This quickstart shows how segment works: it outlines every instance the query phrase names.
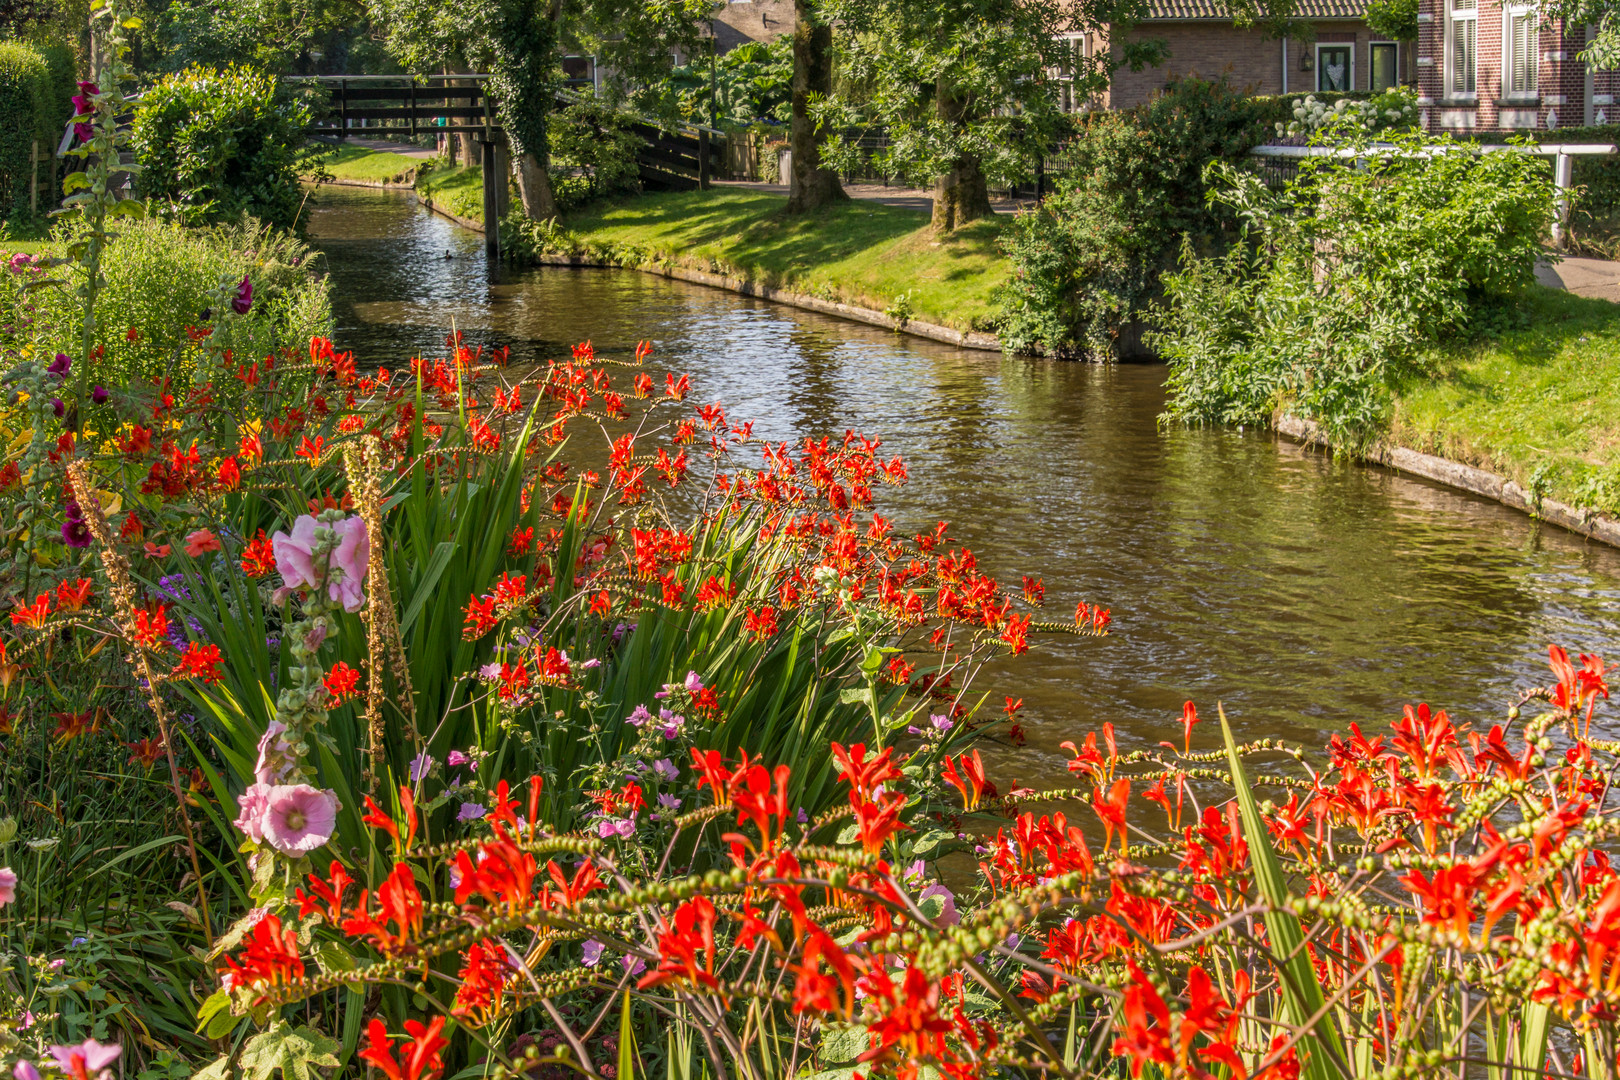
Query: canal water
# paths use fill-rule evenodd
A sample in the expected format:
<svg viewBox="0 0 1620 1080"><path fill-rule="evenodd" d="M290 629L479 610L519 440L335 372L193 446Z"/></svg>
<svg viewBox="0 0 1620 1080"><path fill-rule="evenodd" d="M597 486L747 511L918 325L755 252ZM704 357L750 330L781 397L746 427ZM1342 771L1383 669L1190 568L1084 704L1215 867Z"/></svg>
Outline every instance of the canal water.
<svg viewBox="0 0 1620 1080"><path fill-rule="evenodd" d="M1024 698L1028 745L998 753L998 776L1048 786L1061 776L1059 744L1111 720L1124 746L1180 739L1180 705L1191 698L1211 721L1221 700L1241 737L1277 736L1316 745L1354 720L1372 734L1400 717L1403 704L1424 701L1480 726L1499 720L1521 689L1548 682L1547 643L1620 659L1620 554L1473 496L1301 448L1263 431L1161 429L1163 367L1089 366L974 353L631 271L548 269L492 271L482 258L480 238L424 211L403 194L326 187L309 225L332 273L340 343L366 362L390 364L439 349L452 323L472 341L511 345L514 359L545 359L589 338L600 353L629 355L640 338L653 341L657 364L692 374L694 402L724 401L733 419L755 418L755 435L777 441L863 430L908 460L910 484L879 490L880 510L908 534L946 518L986 571L1015 589L1023 573L1044 578L1051 618L1066 619L1079 598L1113 609L1111 637L1044 642L1028 656L999 663L983 686L999 710L1003 693Z"/></svg>

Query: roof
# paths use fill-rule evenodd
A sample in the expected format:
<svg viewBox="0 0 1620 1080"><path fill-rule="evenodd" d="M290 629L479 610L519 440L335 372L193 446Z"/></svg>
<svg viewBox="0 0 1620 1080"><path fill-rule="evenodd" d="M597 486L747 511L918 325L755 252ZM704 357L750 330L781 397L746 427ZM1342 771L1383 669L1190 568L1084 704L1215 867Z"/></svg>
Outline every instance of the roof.
<svg viewBox="0 0 1620 1080"><path fill-rule="evenodd" d="M1146 20L1230 20L1233 16L1226 4L1220 0L1148 0ZM1299 0L1293 13L1297 18L1308 20L1360 20L1366 15L1366 0Z"/></svg>

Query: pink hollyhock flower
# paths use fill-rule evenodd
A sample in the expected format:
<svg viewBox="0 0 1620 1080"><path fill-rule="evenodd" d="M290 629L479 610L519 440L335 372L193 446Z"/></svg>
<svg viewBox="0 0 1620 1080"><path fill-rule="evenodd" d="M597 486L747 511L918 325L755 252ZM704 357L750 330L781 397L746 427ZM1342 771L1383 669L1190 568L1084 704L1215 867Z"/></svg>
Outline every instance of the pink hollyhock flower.
<svg viewBox="0 0 1620 1080"><path fill-rule="evenodd" d="M40 1074L34 1063L24 1060L19 1060L14 1067L13 1072L14 1080L41 1080Z"/></svg>
<svg viewBox="0 0 1620 1080"><path fill-rule="evenodd" d="M695 671L689 671L684 682L684 687L689 693L696 694L703 690L704 686L698 675Z"/></svg>
<svg viewBox="0 0 1620 1080"><path fill-rule="evenodd" d="M312 552L317 540L316 533L321 524L312 515L303 515L295 520L291 534L278 531L272 536L272 546L277 568L287 588L318 588L321 583Z"/></svg>
<svg viewBox="0 0 1620 1080"><path fill-rule="evenodd" d="M184 548L187 555L194 558L208 552L221 550L222 545L218 537L208 529L199 529L187 535Z"/></svg>
<svg viewBox="0 0 1620 1080"><path fill-rule="evenodd" d="M237 288L235 297L231 300L231 309L238 315L245 315L249 313L253 300L253 290L249 277L245 274Z"/></svg>
<svg viewBox="0 0 1620 1080"><path fill-rule="evenodd" d="M324 846L334 833L340 803L334 792L320 790L306 784L273 786L266 797L263 826L264 838L281 853L292 856L304 854Z"/></svg>
<svg viewBox="0 0 1620 1080"><path fill-rule="evenodd" d="M0 868L0 907L15 901L16 889L19 880L17 874L10 867Z"/></svg>
<svg viewBox="0 0 1620 1080"><path fill-rule="evenodd" d="M120 1056L122 1047L116 1044L104 1045L92 1038L73 1046L54 1045L48 1048L63 1073L78 1080L84 1080L110 1066Z"/></svg>
<svg viewBox="0 0 1620 1080"><path fill-rule="evenodd" d="M238 799L239 817L232 823L256 844L264 840L264 822L268 796L273 786L260 782L249 786Z"/></svg>
<svg viewBox="0 0 1620 1080"><path fill-rule="evenodd" d="M340 577L333 577L329 574L329 594L332 599L342 603L346 611L357 612L363 603L362 583L366 576L369 563L369 537L364 521L357 516L334 523L332 527L341 540L331 559L331 567L342 572Z"/></svg>
<svg viewBox="0 0 1620 1080"><path fill-rule="evenodd" d="M255 767L256 785L275 785L285 779L292 767L288 758L292 746L283 736L287 729L280 721L271 720L258 744L258 755Z"/></svg>

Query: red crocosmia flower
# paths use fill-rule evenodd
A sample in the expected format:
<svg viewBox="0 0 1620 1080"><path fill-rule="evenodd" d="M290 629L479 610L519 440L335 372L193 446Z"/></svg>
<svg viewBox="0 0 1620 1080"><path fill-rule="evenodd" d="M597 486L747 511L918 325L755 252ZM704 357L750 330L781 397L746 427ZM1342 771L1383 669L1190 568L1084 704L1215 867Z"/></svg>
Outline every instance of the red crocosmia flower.
<svg viewBox="0 0 1620 1080"><path fill-rule="evenodd" d="M144 525L137 514L132 510L127 515L120 528L119 535L120 540L127 542L140 541L144 535Z"/></svg>
<svg viewBox="0 0 1620 1080"><path fill-rule="evenodd" d="M168 631L168 621L166 615L166 605L160 604L151 609L137 609L134 613L134 637L136 645L147 648L158 648L165 645Z"/></svg>
<svg viewBox="0 0 1620 1080"><path fill-rule="evenodd" d="M445 1068L441 1055L448 1042L441 1034L446 1018L438 1015L427 1025L413 1019L404 1022L407 1039L400 1048L404 1053L404 1060L398 1058L381 1019L371 1019L368 1028L368 1046L355 1055L373 1065L389 1080L436 1080Z"/></svg>
<svg viewBox="0 0 1620 1080"><path fill-rule="evenodd" d="M240 485L242 477L240 467L235 457L227 457L219 465L217 476L217 482L222 489L235 491Z"/></svg>
<svg viewBox="0 0 1620 1080"><path fill-rule="evenodd" d="M504 700L511 700L531 684L531 676L524 656L519 655L515 663L501 662L498 677L501 684L498 693L499 697Z"/></svg>
<svg viewBox="0 0 1620 1080"><path fill-rule="evenodd" d="M554 647L548 647L543 655L537 651L537 674L540 681L546 684L560 686L566 684L572 672L572 665L561 651Z"/></svg>
<svg viewBox="0 0 1620 1080"><path fill-rule="evenodd" d="M485 940L473 943L463 955L464 962L459 972L460 985L457 989L451 1013L463 1022L477 1027L489 1022L498 1010L510 970L510 965L504 949L493 941Z"/></svg>
<svg viewBox="0 0 1620 1080"><path fill-rule="evenodd" d="M1126 812L1132 784L1128 778L1121 778L1112 785L1105 798L1100 787L1094 790L1091 803L1105 829L1104 852L1109 847L1113 836L1117 833L1120 839L1121 854L1123 855L1127 846L1126 821Z"/></svg>
<svg viewBox="0 0 1620 1080"><path fill-rule="evenodd" d="M528 553L532 549L534 538L534 527L527 527L522 529L514 528L509 538L507 552L509 557L518 558Z"/></svg>
<svg viewBox="0 0 1620 1080"><path fill-rule="evenodd" d="M238 457L249 462L257 462L263 460L263 446L258 434L243 435L240 440L237 453Z"/></svg>
<svg viewBox="0 0 1620 1080"><path fill-rule="evenodd" d="M504 571L501 578L496 582L493 595L494 602L497 606L504 607L521 603L525 598L527 591L526 575L514 575Z"/></svg>
<svg viewBox="0 0 1620 1080"><path fill-rule="evenodd" d="M1432 777L1438 768L1449 761L1461 760L1456 729L1444 711L1432 713L1427 703L1415 707L1405 706L1402 720L1393 725L1394 733L1392 740L1394 746L1410 758L1420 778L1425 779Z"/></svg>
<svg viewBox="0 0 1620 1080"><path fill-rule="evenodd" d="M220 678L220 669L223 662L218 645L203 645L197 642L189 642L172 674L177 678L196 678L208 685L216 684Z"/></svg>
<svg viewBox="0 0 1620 1080"><path fill-rule="evenodd" d="M290 928L284 930L280 918L274 914L266 914L245 937L243 950L237 957L225 956L224 960L236 986L254 986L262 984L268 988L290 985L303 979L306 967L299 954L296 931ZM262 994L257 1000L265 1000Z"/></svg>
<svg viewBox="0 0 1620 1080"><path fill-rule="evenodd" d="M784 827L789 814L788 787L791 777L791 768L786 765L778 765L773 771L767 771L764 766L756 764L748 769L732 792L739 826L746 820L754 823L767 847L771 845Z"/></svg>
<svg viewBox="0 0 1620 1080"><path fill-rule="evenodd" d="M66 579L59 584L56 591L57 604L61 611L79 611L90 600L92 589L92 580L79 578L70 584Z"/></svg>
<svg viewBox="0 0 1620 1080"><path fill-rule="evenodd" d="M720 712L720 703L718 693L713 687L703 687L692 696L692 709L699 714L709 718L715 717Z"/></svg>
<svg viewBox="0 0 1620 1080"><path fill-rule="evenodd" d="M21 472L18 463L12 460L0 468L0 491L5 491L19 485L21 481Z"/></svg>
<svg viewBox="0 0 1620 1080"><path fill-rule="evenodd" d="M1199 721L1193 701L1187 701L1184 705L1182 719L1184 734L1184 753L1190 753L1190 737L1192 729Z"/></svg>
<svg viewBox="0 0 1620 1080"><path fill-rule="evenodd" d="M303 436L300 445L295 451L295 455L309 459L312 464L318 462L324 448L325 439L317 435L313 441L307 436Z"/></svg>
<svg viewBox="0 0 1620 1080"><path fill-rule="evenodd" d="M946 754L943 777L962 794L965 810L970 811L978 808L986 785L982 761L978 751L974 750L970 758L965 752L955 761Z"/></svg>
<svg viewBox="0 0 1620 1080"><path fill-rule="evenodd" d="M857 1059L864 1062L894 1057L897 1050L901 1059L908 1062L918 1058L941 1057L945 1052L945 1036L955 1026L940 1013L941 986L938 982L928 977L918 966L908 967L900 988L895 987L886 970L876 967L869 970L866 981L879 1005L882 1014L867 1027L873 1045Z"/></svg>
<svg viewBox="0 0 1620 1080"><path fill-rule="evenodd" d="M839 770L839 778L848 781L856 793L866 800L871 799L877 787L891 780L899 779L902 775L892 760L893 748L887 748L870 760L866 760L866 747L862 742L847 748L836 742L831 742L830 749L833 759Z"/></svg>
<svg viewBox="0 0 1620 1080"><path fill-rule="evenodd" d="M907 799L903 793L885 793L870 801L861 799L858 792L851 792L851 805L854 810L858 834L864 848L868 854L876 855L890 836L900 831L909 831L910 827L900 822L899 816Z"/></svg>
<svg viewBox="0 0 1620 1080"><path fill-rule="evenodd" d="M386 956L397 955L405 951L422 933L424 906L410 866L399 861L376 892L377 907L374 914L368 899L368 894L362 890L352 916L343 923L343 932L350 937L365 936Z"/></svg>
<svg viewBox="0 0 1620 1080"><path fill-rule="evenodd" d="M589 605L589 613L593 615L607 615L611 608L611 596L605 589L594 594Z"/></svg>
<svg viewBox="0 0 1620 1080"><path fill-rule="evenodd" d="M16 610L11 615L12 626L27 626L35 629L43 626L51 610L52 598L49 593L40 593L32 604L23 604L19 599Z"/></svg>
<svg viewBox="0 0 1620 1080"><path fill-rule="evenodd" d="M1036 607L1044 606L1044 584L1042 580L1024 575L1022 579L1023 593L1027 602Z"/></svg>
<svg viewBox="0 0 1620 1080"><path fill-rule="evenodd" d="M497 620L494 613L495 603L494 597L481 598L474 596L469 601L465 609L463 637L474 638L480 637L495 627Z"/></svg>
<svg viewBox="0 0 1620 1080"><path fill-rule="evenodd" d="M184 549L187 555L193 558L198 557L205 553L222 550L222 546L218 536L208 529L199 529L187 535Z"/></svg>
<svg viewBox="0 0 1620 1080"><path fill-rule="evenodd" d="M144 549L144 553L148 558L157 559L165 559L169 557L171 553L171 546L167 544L159 545L152 542L147 542Z"/></svg>
<svg viewBox="0 0 1620 1080"><path fill-rule="evenodd" d="M888 678L897 685L908 685L915 671L914 666L906 662L903 656L894 656L887 665Z"/></svg>
<svg viewBox="0 0 1620 1080"><path fill-rule="evenodd" d="M332 698L328 707L334 707L357 693L361 673L342 661L337 661L323 678L323 683Z"/></svg>
<svg viewBox="0 0 1620 1080"><path fill-rule="evenodd" d="M694 747L691 751L694 768L699 776L697 787L709 786L715 798L715 805L720 806L728 805L730 801L730 786L733 774L725 765L722 756L715 750L701 751Z"/></svg>
<svg viewBox="0 0 1620 1080"><path fill-rule="evenodd" d="M776 608L767 605L762 607L757 611L749 610L744 617L744 630L758 640L764 640L775 634L778 628Z"/></svg>
<svg viewBox="0 0 1620 1080"><path fill-rule="evenodd" d="M683 982L718 990L719 984L714 972L716 909L708 897L698 896L681 904L676 910L672 921L665 924L658 936L659 962L657 968L643 976L637 988Z"/></svg>
<svg viewBox="0 0 1620 1080"><path fill-rule="evenodd" d="M1174 1066L1176 1058L1170 1040L1170 1018L1168 1008L1159 992L1132 960L1127 966L1132 982L1124 992L1121 1009L1124 1032L1111 1047L1115 1057L1129 1057L1132 1076L1140 1078L1146 1065L1150 1063L1167 1067Z"/></svg>
<svg viewBox="0 0 1620 1080"><path fill-rule="evenodd" d="M1467 940L1473 916L1473 902L1479 882L1479 873L1471 864L1461 863L1452 866L1435 869L1432 879L1420 870L1413 870L1399 879L1423 904L1422 923L1450 928Z"/></svg>
<svg viewBox="0 0 1620 1080"><path fill-rule="evenodd" d="M272 541L266 537L264 530L260 529L255 537L246 544L242 551L240 563L243 573L252 578L263 577L275 569L276 563Z"/></svg>
<svg viewBox="0 0 1620 1080"><path fill-rule="evenodd" d="M343 920L343 900L347 887L355 883L340 863L334 860L330 863L328 880L324 880L312 872L308 877L309 893L301 887L295 891L295 898L299 903L299 914L301 918L319 912L332 926L340 926Z"/></svg>
<svg viewBox="0 0 1620 1080"><path fill-rule="evenodd" d="M1020 655L1028 651L1028 645L1027 636L1031 618L1027 616L1009 615L1000 639L1010 647L1014 655Z"/></svg>
<svg viewBox="0 0 1620 1080"><path fill-rule="evenodd" d="M397 847L401 844L399 825L392 817L384 813L369 795L365 798L366 813L362 818L362 823L375 828L380 828L391 836ZM404 815L406 831L402 847L408 850L413 843L418 824L414 795L409 787L402 785L399 789L400 804Z"/></svg>

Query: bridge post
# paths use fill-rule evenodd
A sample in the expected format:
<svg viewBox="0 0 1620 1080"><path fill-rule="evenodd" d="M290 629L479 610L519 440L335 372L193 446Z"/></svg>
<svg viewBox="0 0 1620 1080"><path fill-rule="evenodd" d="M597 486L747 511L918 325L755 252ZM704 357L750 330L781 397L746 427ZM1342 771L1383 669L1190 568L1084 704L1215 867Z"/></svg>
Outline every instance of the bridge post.
<svg viewBox="0 0 1620 1080"><path fill-rule="evenodd" d="M482 148L483 212L485 228L485 251L488 258L494 260L500 258L499 229L499 186L504 180L498 164L500 155L494 141L487 139L479 144Z"/></svg>

